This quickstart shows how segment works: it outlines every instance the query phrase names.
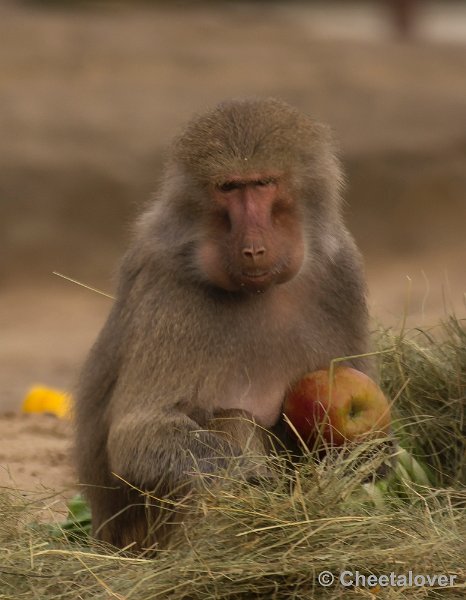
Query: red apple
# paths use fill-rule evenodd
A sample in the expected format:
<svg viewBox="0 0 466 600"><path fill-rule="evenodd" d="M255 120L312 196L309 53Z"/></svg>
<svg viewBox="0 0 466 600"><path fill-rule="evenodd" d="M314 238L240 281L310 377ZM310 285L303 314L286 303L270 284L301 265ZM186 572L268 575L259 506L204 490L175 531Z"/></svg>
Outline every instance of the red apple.
<svg viewBox="0 0 466 600"><path fill-rule="evenodd" d="M287 394L284 404L284 412L302 439L310 446L314 444L320 431L323 437L329 444L340 445L346 442L360 441L389 431L391 421L389 403L383 392L375 382L365 374L350 367L340 366L334 369L332 382L329 370L320 370L305 375Z"/></svg>

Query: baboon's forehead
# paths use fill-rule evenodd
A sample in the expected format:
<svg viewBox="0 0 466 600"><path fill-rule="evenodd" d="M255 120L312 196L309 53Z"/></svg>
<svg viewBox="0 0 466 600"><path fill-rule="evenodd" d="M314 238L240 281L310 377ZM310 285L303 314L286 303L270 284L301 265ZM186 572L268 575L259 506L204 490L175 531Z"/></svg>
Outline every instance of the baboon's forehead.
<svg viewBox="0 0 466 600"><path fill-rule="evenodd" d="M317 136L317 131L312 120L286 104L276 100L234 101L222 104L213 110L192 120L176 141L174 147L174 156L194 173L201 177L209 179L221 178L223 174L234 172L239 174L254 170L286 169L305 158Z"/></svg>

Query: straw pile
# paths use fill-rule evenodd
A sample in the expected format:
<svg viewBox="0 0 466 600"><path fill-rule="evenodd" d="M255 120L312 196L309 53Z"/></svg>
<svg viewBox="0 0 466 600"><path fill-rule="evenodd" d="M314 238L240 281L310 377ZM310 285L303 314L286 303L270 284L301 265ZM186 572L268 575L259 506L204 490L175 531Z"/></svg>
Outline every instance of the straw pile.
<svg viewBox="0 0 466 600"><path fill-rule="evenodd" d="M291 467L286 457L272 456L268 464L274 476L251 485L230 471L213 484L201 486L192 517L187 516L173 549L158 554L155 558L123 556L90 541L79 542L55 537L48 526L39 524L43 503L11 491L0 496L0 598L149 600L154 599L311 599L370 598L395 599L444 598L448 600L465 598L466 564L466 494L464 473L466 374L466 334L458 320L451 320L435 340L431 331L399 336L385 330L380 339L381 349L392 348L381 356L382 385L396 398L397 430L403 444L427 463L436 485L428 486L397 478L384 485L367 483L369 475L388 458L386 448L373 442L328 457L324 462L309 454ZM360 587L342 585L337 579L342 570L368 575L447 575L447 586L384 586ZM318 582L318 573L328 571L336 576L335 584L325 587ZM347 575L343 583L350 583L354 576Z"/></svg>
<svg viewBox="0 0 466 600"><path fill-rule="evenodd" d="M435 481L440 485L466 485L466 325L452 316L448 321L430 330L417 329L407 334L396 335L390 331L382 332L380 339L381 349L393 349L381 355L381 384L390 398L395 398L394 404L397 434L403 446L430 466Z"/></svg>

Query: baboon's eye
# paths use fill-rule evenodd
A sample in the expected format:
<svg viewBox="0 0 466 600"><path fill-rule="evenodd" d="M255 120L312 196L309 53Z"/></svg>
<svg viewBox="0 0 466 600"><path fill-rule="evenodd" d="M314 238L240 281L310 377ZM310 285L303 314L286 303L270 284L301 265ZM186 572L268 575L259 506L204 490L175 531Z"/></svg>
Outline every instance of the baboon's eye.
<svg viewBox="0 0 466 600"><path fill-rule="evenodd" d="M276 183L276 179L275 179L271 177L267 177L269 178L265 178L254 181L254 185L261 187L264 187Z"/></svg>
<svg viewBox="0 0 466 600"><path fill-rule="evenodd" d="M218 185L218 189L223 192L227 192L232 191L236 189L240 189L241 185L242 185L241 182L233 181L227 181Z"/></svg>

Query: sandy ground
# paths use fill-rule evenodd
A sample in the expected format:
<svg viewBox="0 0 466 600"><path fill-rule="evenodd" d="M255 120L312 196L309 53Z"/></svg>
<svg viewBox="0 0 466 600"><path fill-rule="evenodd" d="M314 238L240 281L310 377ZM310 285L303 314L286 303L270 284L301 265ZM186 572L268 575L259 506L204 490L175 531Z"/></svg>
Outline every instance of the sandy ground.
<svg viewBox="0 0 466 600"><path fill-rule="evenodd" d="M2 343L0 345L0 358L2 387L0 398L0 486L14 487L47 499L45 503L63 514L64 506L63 499L69 498L77 492L76 478L72 464L72 423L51 415L25 414L21 412L21 405L30 388L35 385L42 385L61 390L72 390L82 361L102 324L111 302L90 292L64 288L61 281L49 289L35 288L28 285L0 293ZM45 518L52 518L52 513L44 512Z"/></svg>
<svg viewBox="0 0 466 600"><path fill-rule="evenodd" d="M261 8L231 3L221 9L178 9L167 6L153 13L146 9L85 12L44 12L7 3L0 7L0 239L2 243L0 271L0 485L29 490L56 490L68 497L73 493L75 479L70 459L71 425L49 416L20 415L21 402L30 386L39 383L56 388L72 389L80 366L110 307L112 301L50 275L55 269L111 293L113 268L127 241L128 223L155 187L166 144L185 117L225 97L255 94L281 96L332 125L338 135L348 177L346 217L366 258L371 310L375 320L398 326L406 310L411 325L428 325L453 308L464 317L466 192L466 56L458 2L449 16L432 6L423 16L417 42L408 45L391 40L386 24L372 8L349 13L347 7L331 10L290 3Z"/></svg>
<svg viewBox="0 0 466 600"><path fill-rule="evenodd" d="M70 460L70 447L71 427L70 423L56 418L50 415L24 415L10 414L2 417L0 453L0 486L14 487L26 492L42 492L47 496L52 492L64 497L69 497L71 493L76 487L76 480Z"/></svg>

